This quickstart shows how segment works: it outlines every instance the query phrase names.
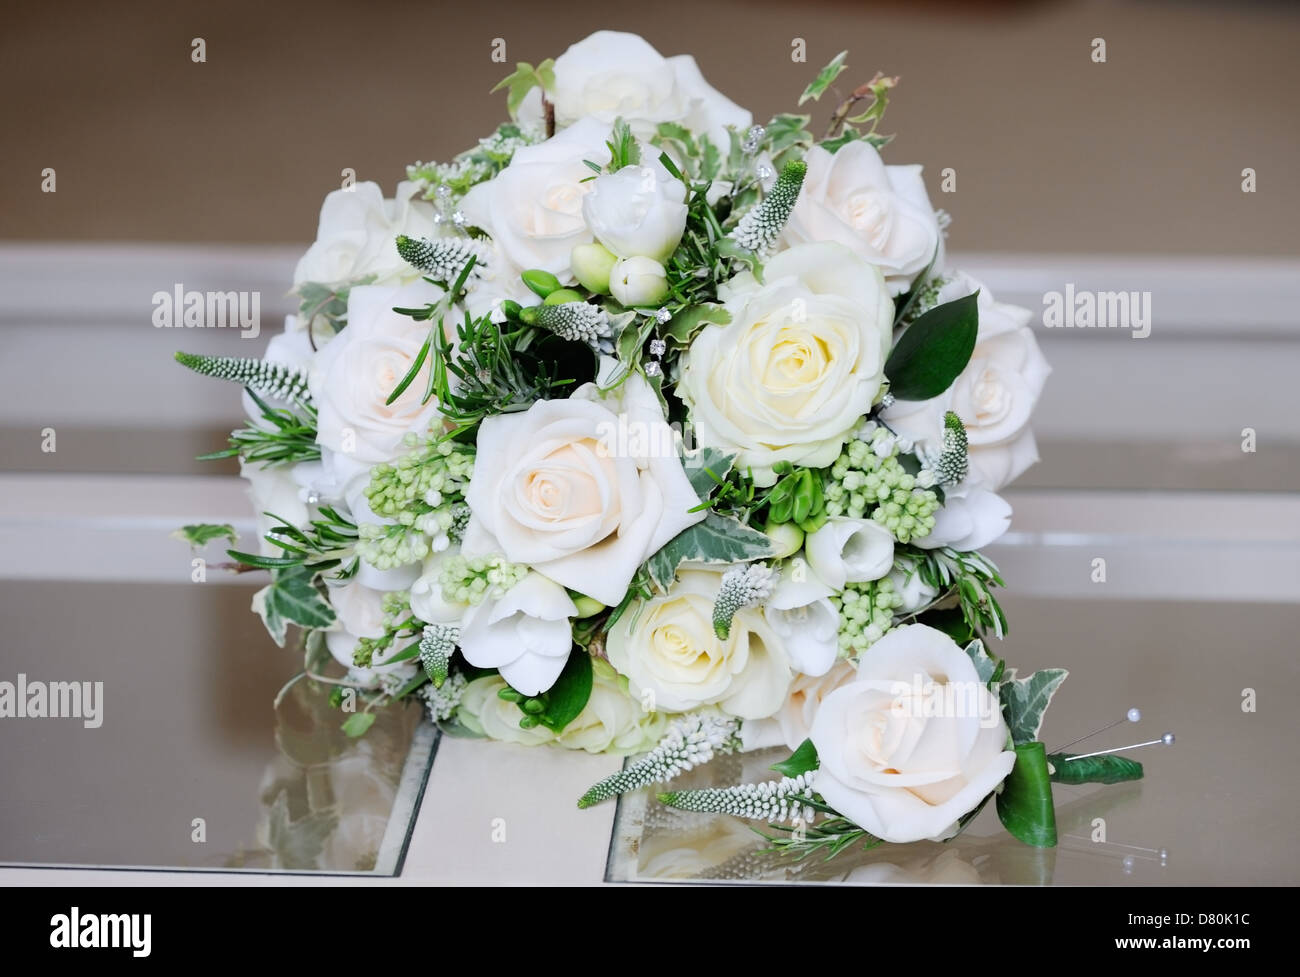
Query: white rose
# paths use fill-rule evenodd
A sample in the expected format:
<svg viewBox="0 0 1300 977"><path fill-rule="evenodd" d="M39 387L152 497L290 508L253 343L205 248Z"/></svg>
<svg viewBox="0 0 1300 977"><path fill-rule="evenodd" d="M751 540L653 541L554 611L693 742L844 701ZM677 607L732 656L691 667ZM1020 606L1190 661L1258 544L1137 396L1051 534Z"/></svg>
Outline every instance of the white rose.
<svg viewBox="0 0 1300 977"><path fill-rule="evenodd" d="M818 577L836 591L842 591L846 583L868 582L880 579L888 574L893 565L894 539L889 531L875 521L845 517L832 517L819 529L805 538L805 550L809 564Z"/></svg>
<svg viewBox="0 0 1300 977"><path fill-rule="evenodd" d="M282 556L284 551L266 539L267 532L281 523L270 518L266 513L273 514L299 528L307 524L310 518L308 508L301 498L299 484L294 478L292 469L280 467L264 468L255 463L248 463L240 459L240 474L248 483L248 495L255 509L258 538L258 553L267 556Z"/></svg>
<svg viewBox="0 0 1300 977"><path fill-rule="evenodd" d="M617 677L608 671L608 666L596 666L590 698L581 713L558 733L557 743L569 749L581 749L587 752L626 755L651 749L662 735L668 722L665 714L645 711L639 701L632 698Z"/></svg>
<svg viewBox="0 0 1300 977"><path fill-rule="evenodd" d="M473 732L498 740L530 746L553 742L556 733L541 723L529 729L520 728L519 720L524 716L516 703L501 699L498 693L507 687L507 682L498 675L487 675L469 682L462 696L457 715L461 722Z"/></svg>
<svg viewBox="0 0 1300 977"><path fill-rule="evenodd" d="M682 236L687 218L686 189L681 181L671 176L663 167L633 165L623 167L614 173L598 176L583 201L583 214L595 237L612 253L622 258L645 256L662 263L673 252Z"/></svg>
<svg viewBox="0 0 1300 977"><path fill-rule="evenodd" d="M295 287L304 283L343 284L375 275L375 284L391 284L418 279L420 273L407 264L397 253L396 240L399 235L428 238L437 236L433 204L415 199L420 187L412 182L400 182L394 199L385 199L379 186L372 182L364 182L329 193L322 206L316 240L299 262L294 273Z"/></svg>
<svg viewBox="0 0 1300 977"><path fill-rule="evenodd" d="M669 594L651 598L628 623L620 623L607 635L606 652L610 663L629 680L631 694L655 710L687 711L711 705L747 720L769 717L782 705L792 679L789 658L778 636L755 608L743 608L735 614L728 639L719 639L713 629L712 614L722 575L714 571L682 570Z"/></svg>
<svg viewBox="0 0 1300 977"><path fill-rule="evenodd" d="M851 663L841 659L821 675L800 675L795 678L785 702L776 717L781 733L783 744L792 750L797 749L810 736L813 722L823 700L832 692L855 679L857 672Z"/></svg>
<svg viewBox="0 0 1300 977"><path fill-rule="evenodd" d="M349 326L319 353L308 384L318 408L318 443L355 461L373 464L390 461L403 451L403 438L408 432L425 433L439 412L436 397L422 405L430 365L427 360L420 373L391 406L385 402L414 363L429 327L392 311L395 306L416 307L438 299L442 292L427 283L421 282L399 289L368 286L353 288L348 304Z"/></svg>
<svg viewBox="0 0 1300 977"><path fill-rule="evenodd" d="M830 669L838 655L839 613L828 599L836 592L807 568L794 563L784 568L770 598L765 602L764 613L769 625L782 641L795 671L812 676L821 676Z"/></svg>
<svg viewBox="0 0 1300 977"><path fill-rule="evenodd" d="M557 122L563 126L592 115L607 127L622 116L642 139L654 136L658 123L675 122L709 135L715 146L725 150L728 144L726 125L745 130L752 122L752 115L712 88L704 79L693 57L687 55L665 58L636 34L601 30L576 43L556 59L554 102ZM540 120L540 96L534 91L521 111L521 119Z"/></svg>
<svg viewBox="0 0 1300 977"><path fill-rule="evenodd" d="M827 695L817 711L810 734L821 762L815 787L828 804L878 838L897 843L951 837L959 818L974 809L1011 772L1016 754L1006 749L1008 732L995 699L980 680L969 657L946 634L921 624L896 628L878 641L862 659L855 679ZM913 690L919 688L925 696L951 696L952 708L930 709L934 703L915 699Z"/></svg>
<svg viewBox="0 0 1300 977"><path fill-rule="evenodd" d="M610 273L610 291L614 298L627 308L657 305L668 295L667 273L662 264L650 257L635 257L617 260Z"/></svg>
<svg viewBox="0 0 1300 977"><path fill-rule="evenodd" d="M892 296L906 293L915 277L929 265L941 242L940 229L923 184L920 165L886 166L873 146L857 140L842 147L834 154L816 145L806 153L807 172L795 207L783 231L783 239L792 244L829 240L843 244L883 271Z"/></svg>
<svg viewBox="0 0 1300 977"><path fill-rule="evenodd" d="M948 390L936 398L921 402L897 401L884 415L893 429L933 455L942 447L943 414L950 409L960 417L967 432L970 471L967 480L971 485L994 491L1009 483L1037 460L1037 450L1029 422L1051 369L1040 350L1029 323L1031 314L1028 310L998 302L976 281L960 273L937 293L939 304L951 301L978 290L979 334L970 361Z"/></svg>
<svg viewBox="0 0 1300 977"><path fill-rule="evenodd" d="M829 467L880 391L883 367L892 343L893 306L878 270L841 245L824 243L796 246L775 256L764 268L765 285L760 285L746 272L719 290L733 319L729 325L706 325L683 357L683 375L677 391L690 407L698 443L737 454L739 469L752 468L757 485L768 486L776 480L771 467L782 460L811 467Z"/></svg>
<svg viewBox="0 0 1300 977"><path fill-rule="evenodd" d="M559 676L573 647L570 619L577 614L577 607L562 586L538 573L531 572L502 595L488 597L465 613L458 643L466 660L477 667L498 669L504 679L520 692L532 696L549 689Z"/></svg>
<svg viewBox="0 0 1300 977"><path fill-rule="evenodd" d="M461 208L470 223L489 233L499 253L513 268L513 274L529 269L545 269L563 280L571 280L570 253L575 245L592 242L593 236L583 216L583 198L592 188L592 172L584 160L603 166L609 161L609 126L595 119L584 119L544 142L519 149L508 166L497 177L473 187L462 199ZM509 276L506 269L492 268L494 274Z"/></svg>
<svg viewBox="0 0 1300 977"><path fill-rule="evenodd" d="M385 594L353 580L344 584L332 587L329 592L329 600L337 618L336 624L324 632L327 649L336 661L348 668L349 679L365 686L374 686L385 676L405 676L414 674L413 665L408 662L362 668L354 666L354 653L361 638L381 638L386 632L383 605Z"/></svg>
<svg viewBox="0 0 1300 977"><path fill-rule="evenodd" d="M630 377L615 393L603 397L594 385L586 384L567 399L540 401L525 412L488 417L480 425L474 473L464 495L472 513L462 546L467 557L503 553L509 561L530 565L565 586L612 606L620 603L638 566L676 535L704 518L703 512L689 512L700 503L675 453L673 434L649 385L639 375Z"/></svg>
<svg viewBox="0 0 1300 977"><path fill-rule="evenodd" d="M1000 496L990 491L963 483L946 489L944 505L935 512L935 524L928 535L914 540L915 546L931 549L947 546L957 550L967 552L981 549L1002 536L1010 526L1012 507Z"/></svg>

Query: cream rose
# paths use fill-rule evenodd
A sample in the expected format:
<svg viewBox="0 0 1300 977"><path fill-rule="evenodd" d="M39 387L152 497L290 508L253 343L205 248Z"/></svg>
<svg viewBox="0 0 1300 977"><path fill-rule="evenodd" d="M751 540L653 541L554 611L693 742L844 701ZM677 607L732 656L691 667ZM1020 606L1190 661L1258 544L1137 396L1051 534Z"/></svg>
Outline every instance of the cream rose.
<svg viewBox="0 0 1300 977"><path fill-rule="evenodd" d="M595 117L607 127L620 117L627 121L641 139L653 137L660 122L676 122L709 135L716 146L725 150L728 144L726 125L742 130L752 123L752 116L706 83L693 57L687 55L665 58L639 35L603 29L576 43L556 59L554 100L557 123L568 126L586 117ZM535 89L521 110L520 119L537 120L541 117L540 97Z"/></svg>
<svg viewBox="0 0 1300 977"><path fill-rule="evenodd" d="M1029 422L1051 370L1030 328L1030 311L995 301L986 288L959 272L939 290L936 301L943 304L979 290L978 309L980 323L977 343L967 366L948 390L933 400L918 402L898 401L884 414L892 428L931 455L941 449L943 416L948 409L958 414L968 432L969 485L995 492L1014 479L1037 460L1038 453Z"/></svg>
<svg viewBox="0 0 1300 977"><path fill-rule="evenodd" d="M686 711L714 704L727 713L749 720L770 717L783 703L792 679L789 657L780 640L757 609L745 608L736 613L728 639L718 639L713 627L712 612L722 575L715 571L683 570L668 595L652 598L626 623L617 624L607 636L606 653L611 664L629 680L629 691L641 702L648 692L653 710Z"/></svg>
<svg viewBox="0 0 1300 977"><path fill-rule="evenodd" d="M815 787L829 805L877 837L895 843L948 838L956 831L958 818L972 810L1010 774L1016 755L1007 749L1008 733L997 703L980 680L969 657L947 634L921 624L898 627L874 644L861 661L856 678L827 695L818 708L810 733L821 763ZM911 692L919 687L951 707L934 710L915 700Z"/></svg>
<svg viewBox="0 0 1300 977"><path fill-rule="evenodd" d="M428 283L419 282L401 289L365 286L352 289L348 305L350 325L318 354L308 382L318 409L318 443L357 462L372 463L391 461L402 449L402 440L408 432L425 433L438 411L437 399L421 404L427 382L428 364L391 406L385 402L417 358L429 327L392 311L395 306L418 306L438 299L442 292Z"/></svg>
<svg viewBox="0 0 1300 977"><path fill-rule="evenodd" d="M815 241L833 241L847 246L883 272L892 296L907 292L915 277L929 265L941 242L940 229L923 184L920 165L886 166L875 148L863 141L850 142L833 154L818 146L812 147L805 156L808 169L794 210L782 235L790 245Z"/></svg>
<svg viewBox="0 0 1300 977"><path fill-rule="evenodd" d="M587 752L626 755L651 749L662 735L667 725L667 718L664 714L645 710L640 702L630 696L624 685L605 663L593 663L595 670L590 698L581 713L558 734L557 744L572 749L581 749Z"/></svg>
<svg viewBox="0 0 1300 977"><path fill-rule="evenodd" d="M420 275L397 254L396 238L403 234L415 237L436 237L437 231L432 204L416 199L420 188L413 182L400 183L394 198L385 199L379 186L372 182L363 182L328 194L322 206L316 241L300 260L294 274L295 287L304 283L343 284L374 275L374 284L384 285L416 280Z"/></svg>
<svg viewBox="0 0 1300 977"><path fill-rule="evenodd" d="M608 124L588 117L541 143L519 149L510 163L497 177L473 187L462 200L461 207L469 222L490 234L500 256L513 267L513 275L503 268L492 268L494 275L514 278L520 270L543 269L571 281L570 256L573 246L592 242L593 236L583 216L583 200L592 187L592 172L584 160L602 166L610 160Z"/></svg>
<svg viewBox="0 0 1300 977"><path fill-rule="evenodd" d="M631 376L616 392L604 396L590 383L567 399L536 402L527 412L487 417L480 426L475 471L464 495L472 513L461 548L467 557L502 553L512 562L530 565L562 585L612 606L620 603L637 568L675 535L704 518L704 513L689 511L700 503L672 447L675 442L653 391L641 376Z"/></svg>
<svg viewBox="0 0 1300 977"><path fill-rule="evenodd" d="M772 466L781 461L813 467L829 466L880 391L884 363L891 347L893 307L878 270L840 244L805 244L780 253L765 265L763 286L745 272L721 290L732 320L728 325L706 325L683 357L683 374L677 391L689 405L698 443L737 454L738 468L752 467L756 483L763 487L775 483Z"/></svg>
<svg viewBox="0 0 1300 977"><path fill-rule="evenodd" d="M549 743L555 739L555 733L549 728L540 724L529 729L520 728L519 721L523 715L516 703L501 699L498 693L507 687L507 682L498 675L487 675L469 682L462 695L457 715L461 722L472 732L497 740L531 746Z"/></svg>

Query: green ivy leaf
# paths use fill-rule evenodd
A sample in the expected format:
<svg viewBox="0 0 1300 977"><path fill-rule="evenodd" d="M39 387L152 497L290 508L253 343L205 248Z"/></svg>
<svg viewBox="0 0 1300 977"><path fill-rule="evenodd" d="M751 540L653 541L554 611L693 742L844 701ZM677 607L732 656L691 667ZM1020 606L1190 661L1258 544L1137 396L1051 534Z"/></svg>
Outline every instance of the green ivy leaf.
<svg viewBox="0 0 1300 977"><path fill-rule="evenodd" d="M687 307L676 313L663 330L664 338L684 347L689 345L697 333L709 323L723 325L731 322L731 315L723 306L709 303L704 303Z"/></svg>
<svg viewBox="0 0 1300 977"><path fill-rule="evenodd" d="M1063 669L1042 669L1027 676L1003 683L1000 688L1001 702L1014 743L1018 745L1029 743L1037 739L1046 710L1053 696L1068 675L1068 671Z"/></svg>
<svg viewBox="0 0 1300 977"><path fill-rule="evenodd" d="M593 671L591 656L582 650L571 653L560 676L546 694L546 709L540 716L541 723L558 734L583 711L590 697L593 685Z"/></svg>
<svg viewBox="0 0 1300 977"><path fill-rule="evenodd" d="M965 652L971 658L981 682L987 686L1001 676L1002 661L988 653L982 640L976 639L965 646ZM953 609L956 613L956 620L952 622L955 627L965 624L960 612Z"/></svg>
<svg viewBox="0 0 1300 977"><path fill-rule="evenodd" d="M693 489L700 500L706 499L712 491L731 471L736 456L728 454L716 448L703 447L686 455L683 461L683 467Z"/></svg>
<svg viewBox="0 0 1300 977"><path fill-rule="evenodd" d="M515 71L497 84L491 91L495 93L503 88L507 88L507 105L510 116L515 117L525 98L534 87L539 87L545 92L554 89L554 59L547 59L534 68L529 62L517 62Z"/></svg>
<svg viewBox="0 0 1300 977"><path fill-rule="evenodd" d="M1009 832L1020 841L1035 847L1054 847L1057 842L1056 822L1045 750L1041 741L1016 745L1016 761L1011 773L1004 782L1002 791L997 795L996 805L1000 819Z"/></svg>
<svg viewBox="0 0 1300 977"><path fill-rule="evenodd" d="M376 715L372 711L352 714L341 726L342 731L351 738L358 738L365 734L374 723L376 719Z"/></svg>
<svg viewBox="0 0 1300 977"><path fill-rule="evenodd" d="M201 523L182 526L171 534L172 537L186 542L196 549L200 548L217 539L225 538L232 542L237 542L237 532L231 524L213 524Z"/></svg>
<svg viewBox="0 0 1300 977"><path fill-rule="evenodd" d="M820 98L840 74L847 68L845 60L849 51L845 50L836 55L826 66L821 69L799 98L798 104L802 105L810 100L819 100Z"/></svg>
<svg viewBox="0 0 1300 977"><path fill-rule="evenodd" d="M885 373L890 382L890 391L897 399L915 401L928 400L944 392L968 364L978 336L977 293L935 307L919 317L904 331L890 354L885 366Z"/></svg>
<svg viewBox="0 0 1300 977"><path fill-rule="evenodd" d="M271 584L258 591L253 598L252 607L262 618L269 633L278 646L284 647L287 624L293 623L305 629L324 629L335 622L335 614L328 602L321 597L313 582L314 571L300 565L273 570Z"/></svg>
<svg viewBox="0 0 1300 977"><path fill-rule="evenodd" d="M1069 784L1099 783L1112 784L1141 779L1145 775L1141 762L1113 754L1076 759L1070 754L1059 753L1047 755L1050 777L1053 782Z"/></svg>
<svg viewBox="0 0 1300 977"><path fill-rule="evenodd" d="M684 562L712 564L729 564L770 558L776 553L775 544L767 535L742 524L736 519L709 512L704 520L686 529L671 540L647 561L647 568L653 581L665 593L674 581L678 566Z"/></svg>
<svg viewBox="0 0 1300 977"><path fill-rule="evenodd" d="M805 739L795 751L787 760L771 765L770 769L778 772L787 777L795 777L815 769L819 766L819 758L815 747L811 739Z"/></svg>

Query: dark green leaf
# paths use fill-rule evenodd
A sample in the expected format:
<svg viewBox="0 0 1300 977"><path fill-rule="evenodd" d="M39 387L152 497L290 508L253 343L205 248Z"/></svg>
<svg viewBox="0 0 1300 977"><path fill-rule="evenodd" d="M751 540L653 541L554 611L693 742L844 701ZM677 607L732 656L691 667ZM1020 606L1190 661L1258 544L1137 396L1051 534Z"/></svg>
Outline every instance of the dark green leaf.
<svg viewBox="0 0 1300 977"><path fill-rule="evenodd" d="M936 307L926 312L903 332L886 362L885 373L890 382L890 392L898 399L916 401L928 400L944 392L968 364L978 336L977 292Z"/></svg>
<svg viewBox="0 0 1300 977"><path fill-rule="evenodd" d="M1093 783L1112 784L1141 779L1145 773L1140 762L1114 754L1076 759L1070 754L1060 753L1047 756L1051 781L1060 783L1071 784Z"/></svg>
<svg viewBox="0 0 1300 977"><path fill-rule="evenodd" d="M811 739L805 739L794 753L786 760L772 765L770 769L774 770L788 777L795 777L812 770L817 769L819 761L816 749Z"/></svg>
<svg viewBox="0 0 1300 977"><path fill-rule="evenodd" d="M546 694L546 709L540 716L541 723L558 734L581 713L589 700L593 685L593 674L591 658L585 651L577 650L571 653L559 678Z"/></svg>
<svg viewBox="0 0 1300 977"><path fill-rule="evenodd" d="M683 468L697 496L703 501L724 480L733 467L735 456L727 454L716 448L703 447L689 454L683 460Z"/></svg>
<svg viewBox="0 0 1300 977"><path fill-rule="evenodd" d="M1057 842L1056 822L1045 750L1041 741L1015 746L1016 762L996 800L997 811L1002 822L1009 832L1020 841L1035 847L1054 847Z"/></svg>
<svg viewBox="0 0 1300 977"><path fill-rule="evenodd" d="M681 346L688 346L698 332L710 323L724 325L731 322L731 315L723 306L707 303L687 307L676 313L663 330L663 337Z"/></svg>

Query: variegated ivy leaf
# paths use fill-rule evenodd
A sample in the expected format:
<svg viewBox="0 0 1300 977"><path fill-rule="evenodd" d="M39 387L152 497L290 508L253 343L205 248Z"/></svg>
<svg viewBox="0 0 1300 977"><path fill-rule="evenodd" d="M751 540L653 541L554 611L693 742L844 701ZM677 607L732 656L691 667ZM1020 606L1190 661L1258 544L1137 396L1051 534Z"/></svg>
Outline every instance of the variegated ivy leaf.
<svg viewBox="0 0 1300 977"><path fill-rule="evenodd" d="M707 499L709 495L728 474L733 467L735 456L712 447L702 447L684 456L683 468L697 496L702 500Z"/></svg>
<svg viewBox="0 0 1300 977"><path fill-rule="evenodd" d="M973 663L980 681L987 686L996 679L1001 679L1003 662L999 659L988 654L982 640L971 641L964 650Z"/></svg>
<svg viewBox="0 0 1300 977"><path fill-rule="evenodd" d="M1022 678L1014 678L1000 685L1001 701L1013 742L1018 745L1034 742L1038 737L1046 710L1052 698L1069 673L1064 669L1042 669Z"/></svg>
<svg viewBox="0 0 1300 977"><path fill-rule="evenodd" d="M268 632L279 647L284 647L287 624L294 623L305 629L325 628L335 622L335 612L319 594L313 582L314 571L300 566L272 570L273 582L253 595L252 609L261 616Z"/></svg>
<svg viewBox="0 0 1300 977"><path fill-rule="evenodd" d="M772 558L776 551L774 542L763 533L748 527L732 518L709 512L705 520L690 527L674 538L648 560L646 566L655 585L666 592L674 580L678 566L684 563L729 564Z"/></svg>
<svg viewBox="0 0 1300 977"><path fill-rule="evenodd" d="M847 66L844 62L848 54L847 50L839 53L824 67L820 70L815 78L807 87L798 100L798 104L802 105L809 100L818 100Z"/></svg>

